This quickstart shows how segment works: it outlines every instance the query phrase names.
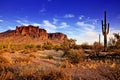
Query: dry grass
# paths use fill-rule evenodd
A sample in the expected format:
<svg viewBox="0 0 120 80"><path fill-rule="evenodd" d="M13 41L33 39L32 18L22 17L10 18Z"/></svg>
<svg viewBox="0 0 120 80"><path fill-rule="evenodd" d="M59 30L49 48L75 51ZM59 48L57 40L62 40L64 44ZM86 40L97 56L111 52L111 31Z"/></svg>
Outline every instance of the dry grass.
<svg viewBox="0 0 120 80"><path fill-rule="evenodd" d="M0 80L89 80L87 79L93 80L97 79L98 80L119 80L120 72L119 64L112 62L109 60L102 61L89 60L91 59L85 60L80 60L80 62L76 64L71 63L67 57L62 58L63 52L64 51L47 50L41 51L43 50L37 50L33 48L23 49L17 50L13 53L8 50L7 52L7 48L5 48L0 51ZM76 51L72 50L71 53L70 60L72 60L72 58L76 59L79 56L80 58L84 59L84 56L82 55L81 54L82 51ZM75 56L73 55L76 53L80 53L80 55ZM93 75L96 74L95 76Z"/></svg>

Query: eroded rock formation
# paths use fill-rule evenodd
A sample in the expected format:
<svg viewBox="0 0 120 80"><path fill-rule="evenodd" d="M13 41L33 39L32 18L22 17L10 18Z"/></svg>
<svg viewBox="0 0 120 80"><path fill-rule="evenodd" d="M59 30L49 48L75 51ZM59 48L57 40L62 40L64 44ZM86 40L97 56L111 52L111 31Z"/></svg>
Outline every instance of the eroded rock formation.
<svg viewBox="0 0 120 80"><path fill-rule="evenodd" d="M64 39L68 37L65 35L65 34L57 32L58 33L50 33L48 34L48 38L52 40L64 40Z"/></svg>
<svg viewBox="0 0 120 80"><path fill-rule="evenodd" d="M44 29L42 29L37 26L34 26L31 25L27 26L16 26L16 29L14 30L9 30L5 32L0 33L0 39L1 37L0 41L3 42L8 41L13 43L17 43L15 44L20 43L31 43L36 44L34 43L38 44L43 43L47 41L50 41L54 43L59 43L63 42L66 37L67 39L67 36L66 35L62 33L57 33L59 32L55 33L46 33L48 32Z"/></svg>
<svg viewBox="0 0 120 80"><path fill-rule="evenodd" d="M36 27L31 25L27 26L19 26L21 27L16 26L15 34L17 35L21 35L25 36L28 35L34 38L38 38L39 37L42 39L47 39L48 37L47 31L44 29L42 29L37 26Z"/></svg>

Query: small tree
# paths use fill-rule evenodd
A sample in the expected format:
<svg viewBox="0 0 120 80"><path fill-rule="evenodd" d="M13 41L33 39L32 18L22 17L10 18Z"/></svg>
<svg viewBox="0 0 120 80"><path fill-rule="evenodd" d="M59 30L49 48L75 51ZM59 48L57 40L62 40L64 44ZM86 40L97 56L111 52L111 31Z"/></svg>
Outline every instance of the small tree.
<svg viewBox="0 0 120 80"><path fill-rule="evenodd" d="M76 43L75 44L76 40L74 39L65 39L61 46L63 51L64 51L63 58L66 54L66 52L67 54L69 50L75 47Z"/></svg>

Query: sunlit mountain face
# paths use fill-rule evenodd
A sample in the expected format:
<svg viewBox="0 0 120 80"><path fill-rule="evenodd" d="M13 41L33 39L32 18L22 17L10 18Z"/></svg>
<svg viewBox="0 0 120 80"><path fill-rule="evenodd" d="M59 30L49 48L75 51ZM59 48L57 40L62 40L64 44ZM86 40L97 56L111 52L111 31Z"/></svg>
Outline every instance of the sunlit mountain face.
<svg viewBox="0 0 120 80"><path fill-rule="evenodd" d="M107 22L111 23L110 24L110 32L108 36L109 38L115 32L120 32L120 8L119 10L120 6L119 4L120 2L119 0L0 0L0 32L6 31L6 30L10 29L14 29L17 27L15 26L24 25L29 25L40 26L40 27L45 29L49 32L61 32L67 34L68 37L76 39L78 44L84 43L85 42L89 42L87 43L92 44L94 41L98 41L99 37L99 34L101 34L101 39L103 39L102 33L101 30L102 26L100 21L104 19L104 11L108 12L107 13Z"/></svg>

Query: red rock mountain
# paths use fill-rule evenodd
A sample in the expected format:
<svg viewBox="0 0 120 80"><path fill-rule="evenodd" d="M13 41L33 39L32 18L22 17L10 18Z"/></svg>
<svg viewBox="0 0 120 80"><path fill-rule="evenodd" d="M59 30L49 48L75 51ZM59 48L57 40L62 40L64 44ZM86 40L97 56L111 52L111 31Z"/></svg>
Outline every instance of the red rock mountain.
<svg viewBox="0 0 120 80"><path fill-rule="evenodd" d="M8 41L8 40L14 43L39 43L44 42L50 40L48 41L57 42L63 42L66 37L67 39L67 36L65 34L57 32L55 33L46 33L48 32L44 29L42 29L37 26L30 25L28 26L16 26L16 30L9 30L5 32L0 33L0 37L1 37L0 41L5 42L3 41Z"/></svg>

